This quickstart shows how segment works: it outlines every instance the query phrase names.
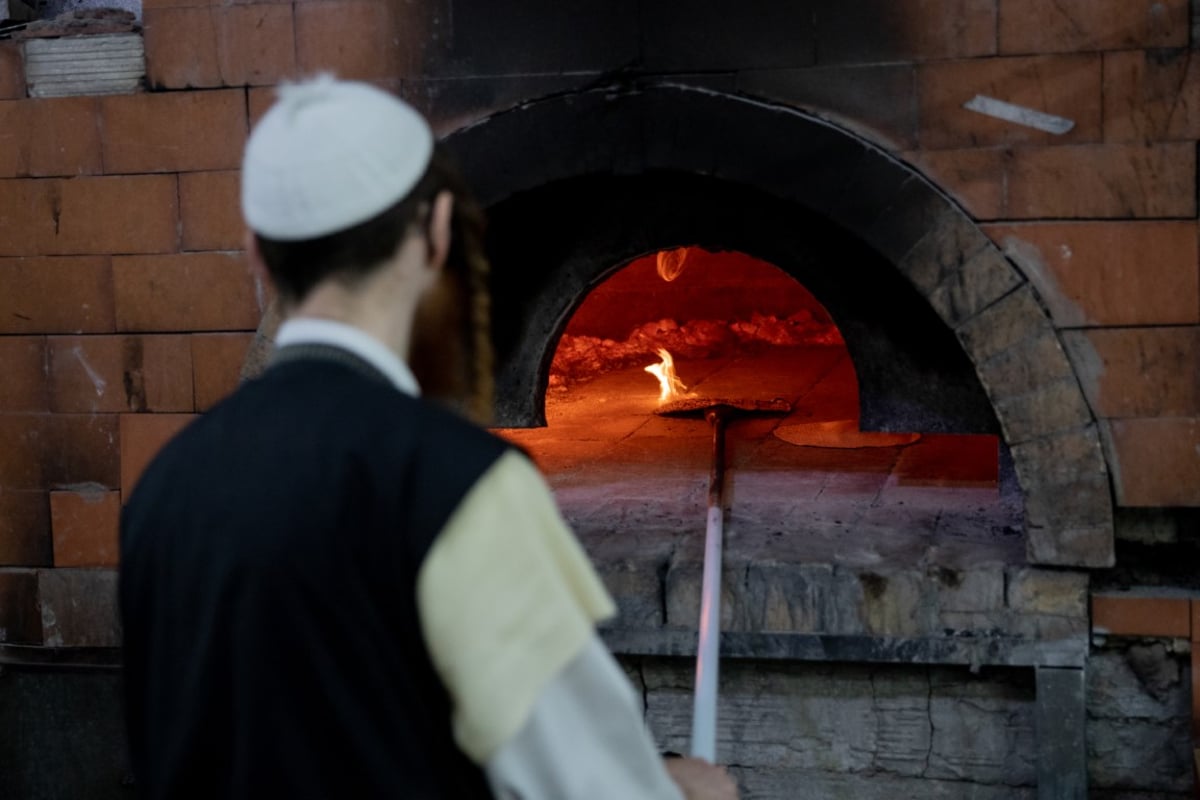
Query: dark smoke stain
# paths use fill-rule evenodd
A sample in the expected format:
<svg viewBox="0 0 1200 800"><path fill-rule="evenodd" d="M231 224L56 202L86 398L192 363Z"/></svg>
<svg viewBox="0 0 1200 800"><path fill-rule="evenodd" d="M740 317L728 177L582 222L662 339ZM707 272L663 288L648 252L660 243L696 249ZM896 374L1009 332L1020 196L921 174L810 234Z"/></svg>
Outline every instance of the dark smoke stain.
<svg viewBox="0 0 1200 800"><path fill-rule="evenodd" d="M142 338L136 336L124 338L122 345L123 383L129 409L135 412L147 410L147 405L144 381L143 361L144 357Z"/></svg>
<svg viewBox="0 0 1200 800"><path fill-rule="evenodd" d="M860 581L868 598L872 600L878 600L885 594L888 584L888 578L874 573L864 573L860 575Z"/></svg>
<svg viewBox="0 0 1200 800"><path fill-rule="evenodd" d="M51 215L55 237L59 234L62 209L62 204L60 188L57 182L51 184L50 193Z"/></svg>
<svg viewBox="0 0 1200 800"><path fill-rule="evenodd" d="M945 567L940 566L934 568L933 572L939 582L943 585L952 589L960 586L962 582L962 575L959 571Z"/></svg>

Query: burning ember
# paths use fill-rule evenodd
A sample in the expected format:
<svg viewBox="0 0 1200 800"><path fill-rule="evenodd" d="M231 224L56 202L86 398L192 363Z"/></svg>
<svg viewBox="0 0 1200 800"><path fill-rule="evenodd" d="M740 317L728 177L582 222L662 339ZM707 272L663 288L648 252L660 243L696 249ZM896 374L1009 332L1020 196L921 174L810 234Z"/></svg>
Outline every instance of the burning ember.
<svg viewBox="0 0 1200 800"><path fill-rule="evenodd" d="M637 326L624 341L593 336L563 334L551 364L549 385L551 389L563 390L570 384L586 380L604 372L644 363L649 354L663 348L685 359L707 359L741 351L745 348L810 346L842 346L842 339L832 322L816 318L809 310L802 310L785 318L755 313L747 320L693 320L681 324L669 318Z"/></svg>
<svg viewBox="0 0 1200 800"><path fill-rule="evenodd" d="M660 384L659 402L664 403L685 392L687 388L675 373L674 361L670 353L666 349L660 348L656 351L662 361L652 364L645 366L645 371L655 376Z"/></svg>
<svg viewBox="0 0 1200 800"><path fill-rule="evenodd" d="M671 250L661 251L656 254L656 270L660 278L667 282L673 281L681 275L685 269L689 254L689 248L684 247Z"/></svg>

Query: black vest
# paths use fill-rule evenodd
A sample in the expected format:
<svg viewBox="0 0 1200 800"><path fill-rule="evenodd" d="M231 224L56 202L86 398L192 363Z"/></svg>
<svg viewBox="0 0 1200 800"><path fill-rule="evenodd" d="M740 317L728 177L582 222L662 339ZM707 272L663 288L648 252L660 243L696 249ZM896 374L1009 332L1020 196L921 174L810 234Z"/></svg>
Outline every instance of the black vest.
<svg viewBox="0 0 1200 800"><path fill-rule="evenodd" d="M145 474L122 516L120 598L124 630L127 715L134 772L147 798L466 798L490 798L482 773L452 742L449 701L424 646L415 600L415 582L422 562L451 513L507 445L455 416L397 391L370 367L340 350L304 348L303 358L285 358L189 427L165 448Z"/></svg>

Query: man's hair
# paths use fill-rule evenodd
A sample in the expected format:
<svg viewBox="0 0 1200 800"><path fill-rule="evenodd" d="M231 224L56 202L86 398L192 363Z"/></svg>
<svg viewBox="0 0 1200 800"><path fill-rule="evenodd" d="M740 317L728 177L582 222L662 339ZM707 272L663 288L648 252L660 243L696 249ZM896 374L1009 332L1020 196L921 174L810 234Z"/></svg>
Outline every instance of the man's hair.
<svg viewBox="0 0 1200 800"><path fill-rule="evenodd" d="M442 277L418 310L409 362L424 394L457 407L482 424L491 418L493 383L493 358L490 325L489 265L483 249L484 215L447 153L438 143L424 175L405 197L376 216L342 231L302 241L275 240L256 234L257 245L270 275L285 304L300 303L318 284L330 278L352 286L393 257L409 232L428 225L433 202L438 194L448 190L454 198L450 247Z"/></svg>

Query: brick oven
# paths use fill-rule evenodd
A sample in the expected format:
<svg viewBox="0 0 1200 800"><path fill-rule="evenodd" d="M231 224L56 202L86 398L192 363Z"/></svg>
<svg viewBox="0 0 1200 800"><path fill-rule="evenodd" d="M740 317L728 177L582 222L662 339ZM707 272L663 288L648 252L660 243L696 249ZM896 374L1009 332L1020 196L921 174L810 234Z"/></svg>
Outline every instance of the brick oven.
<svg viewBox="0 0 1200 800"><path fill-rule="evenodd" d="M28 98L19 40L0 40L0 359L8 375L0 390L0 771L23 796L127 797L120 739L115 530L121 502L158 446L255 369L273 330L268 297L243 268L236 188L241 145L277 81L326 68L396 90L429 114L489 210L499 364L496 426L536 458L621 608L603 633L643 695L648 725L664 750L687 751L710 434L704 422L657 416L657 385L643 370L665 346L693 391L786 397L790 413L729 426L719 753L750 797L1188 797L1195 789L1200 623L1200 269L1197 250L1196 143L1200 135L1200 77L1193 58L1195 8L1183 0L1068 0L1048 6L1023 0L749 3L732 10L694 1L525 2L501 9L476 1L321 0L217 6L198 0L144 0L145 87L130 95Z"/></svg>

